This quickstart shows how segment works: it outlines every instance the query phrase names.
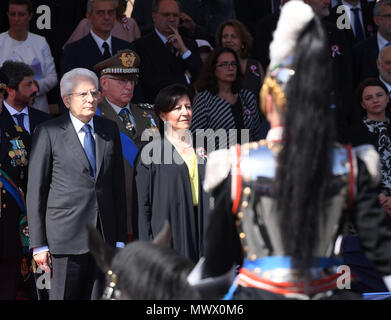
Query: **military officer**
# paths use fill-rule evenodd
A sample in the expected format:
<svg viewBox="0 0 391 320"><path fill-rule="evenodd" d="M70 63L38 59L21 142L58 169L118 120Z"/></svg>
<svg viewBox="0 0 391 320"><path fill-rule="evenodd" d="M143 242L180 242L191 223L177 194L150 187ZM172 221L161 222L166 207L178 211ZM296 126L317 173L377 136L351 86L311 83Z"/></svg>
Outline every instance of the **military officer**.
<svg viewBox="0 0 391 320"><path fill-rule="evenodd" d="M151 135L159 133L159 121L153 109L153 105L147 104L135 104L131 103L133 96L134 90L139 74L140 57L134 52L128 49L120 51L114 56L99 63L94 66L94 70L100 73L100 84L104 98L99 104L97 114L114 121L117 123L120 133L124 158L125 173L127 202L128 226L128 241L132 238L133 233L132 226L132 211L133 203L132 199L133 189L133 164L134 160L142 146L149 142L149 138Z"/></svg>
<svg viewBox="0 0 391 320"><path fill-rule="evenodd" d="M0 227L0 300L7 299L16 299L18 285L18 281L21 280L21 263L24 250L28 253L28 242L26 242L28 234L27 224L25 218L26 214L25 207L24 195L26 191L27 171L28 158L25 143L29 138L27 132L13 122L5 121L4 117L0 117ZM7 76L0 71L0 115L3 111L3 100L8 81ZM32 274L24 268L23 276L25 281Z"/></svg>

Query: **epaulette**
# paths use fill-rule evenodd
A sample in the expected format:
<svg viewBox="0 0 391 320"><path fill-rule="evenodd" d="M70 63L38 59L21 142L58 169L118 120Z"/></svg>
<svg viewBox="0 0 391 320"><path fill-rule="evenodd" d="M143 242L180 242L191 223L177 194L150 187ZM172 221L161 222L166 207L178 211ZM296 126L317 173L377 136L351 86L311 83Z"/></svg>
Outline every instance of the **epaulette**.
<svg viewBox="0 0 391 320"><path fill-rule="evenodd" d="M205 179L203 185L205 191L209 192L219 185L225 178L227 178L231 170L232 162L232 151L229 149L221 149L213 152L208 155L208 161L206 165Z"/></svg>
<svg viewBox="0 0 391 320"><path fill-rule="evenodd" d="M144 103L140 103L136 104L136 106L142 109L153 110L154 110L154 104Z"/></svg>

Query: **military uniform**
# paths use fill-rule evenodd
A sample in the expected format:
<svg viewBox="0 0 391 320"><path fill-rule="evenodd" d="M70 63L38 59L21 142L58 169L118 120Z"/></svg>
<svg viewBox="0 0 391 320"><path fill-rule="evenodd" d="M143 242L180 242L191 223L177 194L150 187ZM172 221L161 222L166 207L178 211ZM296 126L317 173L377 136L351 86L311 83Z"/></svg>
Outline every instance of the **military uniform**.
<svg viewBox="0 0 391 320"><path fill-rule="evenodd" d="M27 237L28 233L24 200L27 184L27 168L28 160L25 141L29 140L28 133L12 123L4 123L3 118L0 117L1 130L0 158L0 223L0 299L16 299L17 283L21 276L20 267L23 254L28 254L28 246ZM32 274L26 268L23 272L24 280Z"/></svg>
<svg viewBox="0 0 391 320"><path fill-rule="evenodd" d="M153 105L145 103L135 104L129 103L123 107L116 106L105 97L98 105L97 115L110 119L116 123L120 131L124 161L127 207L128 227L129 241L133 233L132 218L133 200L133 162L139 150L151 140L146 140L143 134L149 136L159 133L159 120L154 111ZM122 50L112 57L97 64L94 69L104 75L111 75L128 79L137 79L139 72L139 68L140 60L137 54L130 50ZM127 108L131 115L126 119L117 114L117 110Z"/></svg>
<svg viewBox="0 0 391 320"><path fill-rule="evenodd" d="M391 264L389 258L390 230L383 227L387 218L377 200L377 186L379 179L377 167L378 156L373 148L365 146L351 149L336 145L334 149L333 164L333 178L328 192L329 196L326 219L321 221L319 228L320 235L315 247L316 257L314 265L311 269L310 295L304 292L304 280L298 276L298 271L292 264L292 260L284 250L282 239L284 231L277 220L276 205L272 190L275 177L277 155L282 146L279 142L261 141L234 147L229 150L219 150L209 155L204 188L212 192L214 203L211 220L215 222L209 231L209 247L213 247L212 238L224 234L221 238L231 257L227 259L239 263L241 258L238 246L242 249L243 263L239 273L225 299L271 299L292 298L296 299L325 298L333 294L343 294L355 299L360 297L353 292L337 290L339 272L338 267L343 265L341 241L350 231L349 225L355 225L361 244L366 248L372 248L368 253L368 258L373 261L381 272L385 274L391 273ZM212 250L205 257L218 268L219 261L213 261ZM237 230L234 235L219 230ZM356 208L352 216L351 208Z"/></svg>

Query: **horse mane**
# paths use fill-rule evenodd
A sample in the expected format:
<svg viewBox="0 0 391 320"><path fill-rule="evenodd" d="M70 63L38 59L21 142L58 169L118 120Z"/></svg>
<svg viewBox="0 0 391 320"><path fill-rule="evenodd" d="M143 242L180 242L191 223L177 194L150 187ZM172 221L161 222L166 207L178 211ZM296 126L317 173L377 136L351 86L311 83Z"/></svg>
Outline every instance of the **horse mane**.
<svg viewBox="0 0 391 320"><path fill-rule="evenodd" d="M98 231L94 228L89 227L89 243L90 251L102 271L106 273L106 285L108 289L110 282L113 282L113 273L115 276L115 284L116 298L128 300L182 300L201 299L198 293L187 281L187 277L195 265L189 259L170 248L159 245L155 243L143 241L135 241L127 244L125 248L116 250L105 244ZM167 240L167 234L156 238ZM111 295L105 299L110 299ZM167 232L167 229L161 232Z"/></svg>

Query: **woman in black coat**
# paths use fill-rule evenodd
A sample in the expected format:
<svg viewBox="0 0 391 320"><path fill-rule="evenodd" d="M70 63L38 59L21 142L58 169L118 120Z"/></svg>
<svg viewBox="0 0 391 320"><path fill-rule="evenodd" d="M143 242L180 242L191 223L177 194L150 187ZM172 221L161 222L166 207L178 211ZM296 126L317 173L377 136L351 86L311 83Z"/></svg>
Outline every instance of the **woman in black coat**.
<svg viewBox="0 0 391 320"><path fill-rule="evenodd" d="M352 125L349 134L349 142L354 146L365 144L370 144L374 146L378 152L380 157L380 163L381 181L379 199L388 214L391 215L391 127L389 115L389 93L387 88L382 81L376 78L368 78L359 84L356 94L356 98L362 108L362 115L361 119Z"/></svg>
<svg viewBox="0 0 391 320"><path fill-rule="evenodd" d="M172 234L172 247L195 262L203 255L204 237L204 232L209 209L209 196L203 192L202 186L206 156L203 148L193 148L192 138L189 130L192 118L191 95L187 88L181 85L172 85L161 90L156 98L155 110L164 123L164 138L156 138L142 149L137 160L135 173L138 225L139 240L152 240L162 228L166 219L170 222Z"/></svg>

